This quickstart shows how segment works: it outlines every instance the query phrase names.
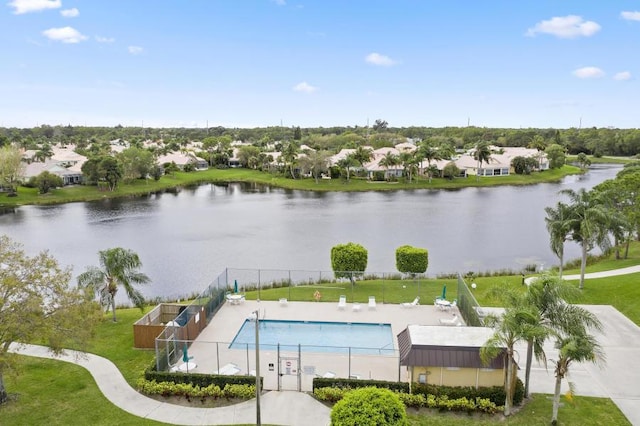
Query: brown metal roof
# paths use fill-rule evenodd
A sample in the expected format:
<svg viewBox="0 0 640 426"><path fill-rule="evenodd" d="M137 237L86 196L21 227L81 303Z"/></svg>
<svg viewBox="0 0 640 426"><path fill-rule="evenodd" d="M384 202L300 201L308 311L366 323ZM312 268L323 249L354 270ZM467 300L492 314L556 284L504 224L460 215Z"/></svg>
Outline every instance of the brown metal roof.
<svg viewBox="0 0 640 426"><path fill-rule="evenodd" d="M400 354L400 365L409 366L425 366L446 367L469 368L485 368L502 369L504 365L505 352L502 353L487 364L483 364L479 356L480 346L452 346L440 345L412 344L410 330L408 327L398 335L398 346Z"/></svg>

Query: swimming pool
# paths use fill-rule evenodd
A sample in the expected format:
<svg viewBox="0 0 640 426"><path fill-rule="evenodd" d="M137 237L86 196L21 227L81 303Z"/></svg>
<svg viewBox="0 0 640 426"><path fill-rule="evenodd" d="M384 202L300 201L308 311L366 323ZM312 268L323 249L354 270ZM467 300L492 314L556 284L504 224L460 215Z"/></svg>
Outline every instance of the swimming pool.
<svg viewBox="0 0 640 426"><path fill-rule="evenodd" d="M278 343L282 351L297 351L300 344L300 351L311 352L321 352L348 353L351 346L351 354L359 354L394 355L393 337L390 324L325 322L305 321L270 320L260 320L259 332L260 348L264 350L276 350ZM246 319L230 345L230 349L238 349L255 348L255 320Z"/></svg>

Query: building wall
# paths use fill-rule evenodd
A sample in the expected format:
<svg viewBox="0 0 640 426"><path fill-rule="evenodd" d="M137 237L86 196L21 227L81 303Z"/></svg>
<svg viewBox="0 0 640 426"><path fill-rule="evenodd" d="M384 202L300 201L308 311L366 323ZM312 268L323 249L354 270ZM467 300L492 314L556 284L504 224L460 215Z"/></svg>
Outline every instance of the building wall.
<svg viewBox="0 0 640 426"><path fill-rule="evenodd" d="M479 387L504 386L504 373L502 369L470 368L425 367L412 367L412 382L420 382L420 374L426 374L426 383L441 386L470 386Z"/></svg>

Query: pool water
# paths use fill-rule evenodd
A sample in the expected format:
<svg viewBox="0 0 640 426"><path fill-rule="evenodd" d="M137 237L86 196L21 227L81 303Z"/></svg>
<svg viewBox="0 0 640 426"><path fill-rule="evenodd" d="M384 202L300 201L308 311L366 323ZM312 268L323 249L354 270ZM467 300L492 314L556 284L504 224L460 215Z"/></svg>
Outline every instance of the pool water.
<svg viewBox="0 0 640 426"><path fill-rule="evenodd" d="M324 352L347 353L351 347L351 354L359 354L394 355L393 337L390 324L299 321L273 320L260 320L259 325L259 341L261 350L276 350L278 343L282 351L297 351L300 344L300 351L311 352ZM235 349L255 348L255 321L247 318L229 347Z"/></svg>

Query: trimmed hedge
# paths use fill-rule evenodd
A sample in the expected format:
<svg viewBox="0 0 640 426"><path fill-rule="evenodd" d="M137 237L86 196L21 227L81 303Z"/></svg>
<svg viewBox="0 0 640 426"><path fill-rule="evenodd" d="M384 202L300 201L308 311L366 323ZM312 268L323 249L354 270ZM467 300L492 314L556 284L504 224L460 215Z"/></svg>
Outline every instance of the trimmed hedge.
<svg viewBox="0 0 640 426"><path fill-rule="evenodd" d="M498 406L503 406L506 398L504 387L500 386L486 387L481 387L477 389L474 387L459 387L439 386L427 384L420 384L414 383L412 386L412 394L421 394L425 396L429 395L440 396L446 396L451 399L467 398L473 400L478 398L487 399ZM520 405L524 398L524 385L520 379L517 379L513 401L514 405Z"/></svg>
<svg viewBox="0 0 640 426"><path fill-rule="evenodd" d="M411 394L402 392L394 391L406 407L410 407L418 409L424 407L443 411L474 412L481 412L487 414L494 414L502 410L498 405L486 398L469 398L465 397L455 398L450 398L446 395L434 396L436 395ZM319 400L331 403L337 403L354 391L354 389L344 388L324 387L326 388L316 388L313 395Z"/></svg>
<svg viewBox="0 0 640 426"><path fill-rule="evenodd" d="M313 378L313 391L318 388L326 388L331 387L345 389L355 389L363 387L371 387L384 388L400 392L409 393L409 383L373 380L352 379L336 378Z"/></svg>
<svg viewBox="0 0 640 426"><path fill-rule="evenodd" d="M256 396L255 385L239 385L229 384L222 388L214 384L204 387L187 383L160 382L152 381L148 381L144 379L140 379L137 383L138 390L142 393L149 395L176 396L183 396L187 398L211 398L215 399L226 398L250 399Z"/></svg>
<svg viewBox="0 0 640 426"><path fill-rule="evenodd" d="M164 382L188 384L201 387L207 387L211 385L216 385L223 389L227 385L255 385L256 379L254 376L244 376L236 375L232 376L226 375L220 375L196 373L192 373L156 371L155 358L151 365L144 371L144 377L147 381ZM263 387L263 379L261 376L260 381L260 386Z"/></svg>
<svg viewBox="0 0 640 426"><path fill-rule="evenodd" d="M396 267L401 273L418 274L426 272L428 265L428 253L427 249L405 245L397 248L396 251Z"/></svg>

